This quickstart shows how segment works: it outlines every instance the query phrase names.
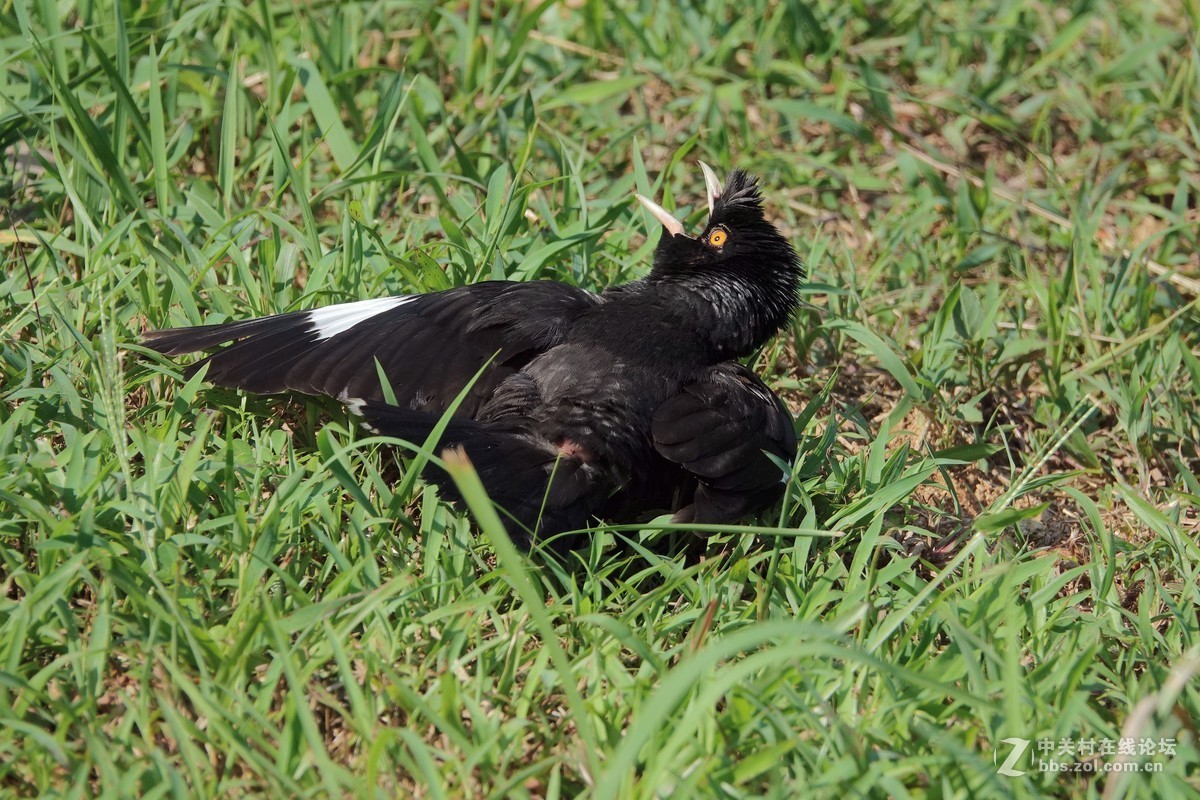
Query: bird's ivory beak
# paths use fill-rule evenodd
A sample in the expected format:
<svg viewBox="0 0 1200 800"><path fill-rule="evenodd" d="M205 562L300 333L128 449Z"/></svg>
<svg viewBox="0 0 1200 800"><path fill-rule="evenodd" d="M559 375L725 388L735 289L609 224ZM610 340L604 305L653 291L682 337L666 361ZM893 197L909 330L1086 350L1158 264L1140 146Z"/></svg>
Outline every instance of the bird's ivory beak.
<svg viewBox="0 0 1200 800"><path fill-rule="evenodd" d="M703 162L698 162L703 174L706 186L706 192L709 211L711 217L714 210L715 201L724 191L720 181L715 173L708 165Z"/></svg>
<svg viewBox="0 0 1200 800"><path fill-rule="evenodd" d="M653 201L640 194L636 194L637 199L663 226L672 236L682 235L684 231L684 227L682 223L662 207Z"/></svg>

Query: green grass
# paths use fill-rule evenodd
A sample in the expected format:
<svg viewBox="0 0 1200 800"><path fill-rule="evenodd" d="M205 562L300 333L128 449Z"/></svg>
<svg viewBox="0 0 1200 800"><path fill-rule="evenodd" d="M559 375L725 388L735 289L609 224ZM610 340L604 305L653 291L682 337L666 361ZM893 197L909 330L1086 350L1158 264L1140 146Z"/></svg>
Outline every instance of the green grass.
<svg viewBox="0 0 1200 800"><path fill-rule="evenodd" d="M621 4L354 4L27 2L0 3L0 139L4 264L0 288L0 796L847 797L1181 797L1200 790L1199 314L1200 228L1200 4L983 2ZM453 465L477 514L446 507L381 439L364 437L335 406L294 398L255 398L180 380L180 368L135 347L142 329L250 316L496 277L569 280L595 289L645 274L657 226L630 200L636 190L702 218L698 160L761 174L771 213L797 244L812 273L804 311L754 363L797 412L802 447L784 507L754 524L713 534L698 562L683 531L603 529L574 560L513 552L465 465ZM1034 770L1037 739L1176 739L1175 756L1133 757L1161 772L1062 775ZM1011 777L997 773L1014 737L1035 741Z"/></svg>

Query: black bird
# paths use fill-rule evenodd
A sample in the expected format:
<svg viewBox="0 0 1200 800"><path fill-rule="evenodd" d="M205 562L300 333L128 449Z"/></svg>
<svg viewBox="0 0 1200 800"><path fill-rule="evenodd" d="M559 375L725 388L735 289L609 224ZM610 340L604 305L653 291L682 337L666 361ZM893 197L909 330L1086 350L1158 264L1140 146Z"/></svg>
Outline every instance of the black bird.
<svg viewBox="0 0 1200 800"><path fill-rule="evenodd" d="M146 346L172 356L236 342L188 367L189 376L207 363L207 379L218 385L261 393L292 391L338 398L382 434L422 442L461 391L475 380L440 439L440 446L463 448L518 543L585 527L591 517L632 522L656 510L671 510L678 522L728 523L767 507L782 494L785 476L771 456L790 461L797 448L791 418L784 405L753 372L735 361L752 353L786 324L795 309L803 268L791 245L764 216L757 180L735 169L723 189L712 169L703 164L710 216L699 236L686 235L682 222L642 195L637 198L665 228L648 277L598 293L553 281L490 281L433 293L367 300L239 322L145 333ZM457 498L448 475L431 467L426 477ZM398 405L384 403L381 370Z"/></svg>

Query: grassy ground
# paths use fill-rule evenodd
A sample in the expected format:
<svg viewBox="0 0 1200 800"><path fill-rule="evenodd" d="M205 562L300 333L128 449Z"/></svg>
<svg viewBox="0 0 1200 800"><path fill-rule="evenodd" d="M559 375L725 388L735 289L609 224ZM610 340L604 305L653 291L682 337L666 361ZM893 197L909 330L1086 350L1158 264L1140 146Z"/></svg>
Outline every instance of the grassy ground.
<svg viewBox="0 0 1200 800"><path fill-rule="evenodd" d="M0 132L4 267L0 291L0 795L561 797L1028 796L1181 797L1200 788L1200 548L1196 545L1200 423L1197 292L1200 275L1200 3L885 2L599 3L334 4L11 1L0 5ZM757 525L712 536L703 561L685 557L686 532L600 531L575 563L516 555L487 520L446 507L330 404L239 395L179 381L178 367L130 348L142 329L248 316L496 277L562 279L597 288L645 273L655 227L630 199L636 189L701 218L698 159L760 173L774 214L811 268L805 311L755 365L797 410L802 447L785 507ZM1101 769L1139 764L1158 771L1060 774L1038 770L1037 759ZM1066 753L1062 746L1133 740L1135 755Z"/></svg>

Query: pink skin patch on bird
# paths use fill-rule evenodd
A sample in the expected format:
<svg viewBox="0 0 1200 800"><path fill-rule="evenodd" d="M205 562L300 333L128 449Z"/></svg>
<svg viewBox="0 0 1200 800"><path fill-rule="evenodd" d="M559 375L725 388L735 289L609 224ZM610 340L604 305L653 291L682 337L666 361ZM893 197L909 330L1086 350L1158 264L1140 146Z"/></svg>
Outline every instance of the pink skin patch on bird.
<svg viewBox="0 0 1200 800"><path fill-rule="evenodd" d="M557 446L560 457L573 458L587 463L592 461L593 457L592 453L578 443L568 439L564 439L559 442Z"/></svg>

